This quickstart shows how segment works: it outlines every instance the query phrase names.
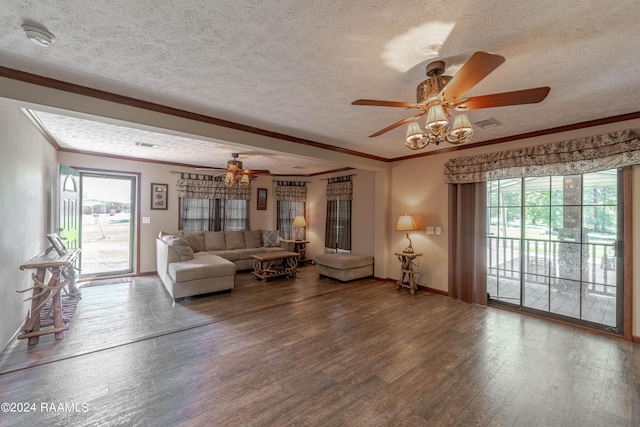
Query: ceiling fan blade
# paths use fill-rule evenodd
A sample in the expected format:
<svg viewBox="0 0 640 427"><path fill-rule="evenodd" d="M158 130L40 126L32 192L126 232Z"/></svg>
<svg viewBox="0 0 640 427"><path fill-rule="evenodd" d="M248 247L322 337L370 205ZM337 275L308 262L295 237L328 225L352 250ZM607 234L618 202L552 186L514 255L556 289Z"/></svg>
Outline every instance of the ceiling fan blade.
<svg viewBox="0 0 640 427"><path fill-rule="evenodd" d="M252 169L250 170L243 170L243 173L252 174L267 174L267 175L271 174L269 170L258 170Z"/></svg>
<svg viewBox="0 0 640 427"><path fill-rule="evenodd" d="M516 105L538 103L545 99L550 91L550 87L541 87L515 91L472 97L455 104L455 107L467 109L477 109Z"/></svg>
<svg viewBox="0 0 640 427"><path fill-rule="evenodd" d="M504 62L505 58L501 56L480 51L474 53L471 57L452 78L442 90L440 94L445 101L455 101L467 92Z"/></svg>
<svg viewBox="0 0 640 427"><path fill-rule="evenodd" d="M393 129L398 127L426 114L426 112L422 112L406 118L395 123L369 136L369 138L375 137L383 134Z"/></svg>
<svg viewBox="0 0 640 427"><path fill-rule="evenodd" d="M205 167L196 167L196 170L201 171L227 171L227 169L225 168L206 167Z"/></svg>
<svg viewBox="0 0 640 427"><path fill-rule="evenodd" d="M359 99L352 102L352 105L378 106L394 107L409 108L420 108L420 104L415 103L403 102L389 101L379 100Z"/></svg>

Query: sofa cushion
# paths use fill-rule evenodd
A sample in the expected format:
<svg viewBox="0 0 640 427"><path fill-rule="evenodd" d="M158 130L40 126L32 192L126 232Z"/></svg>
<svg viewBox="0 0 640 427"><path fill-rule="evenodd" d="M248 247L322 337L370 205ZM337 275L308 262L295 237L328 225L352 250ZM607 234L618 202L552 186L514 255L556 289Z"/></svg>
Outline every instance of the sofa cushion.
<svg viewBox="0 0 640 427"><path fill-rule="evenodd" d="M183 238L187 241L194 252L205 251L205 245L204 236L203 232L190 232L180 231L178 235Z"/></svg>
<svg viewBox="0 0 640 427"><path fill-rule="evenodd" d="M177 283L209 278L229 276L235 275L236 267L232 262L218 256L210 254L206 252L199 252L190 260L182 262L176 262L169 265L169 273L173 280Z"/></svg>
<svg viewBox="0 0 640 427"><path fill-rule="evenodd" d="M240 230L241 231L225 231L226 248L227 250L240 249L245 249L245 244L244 231Z"/></svg>
<svg viewBox="0 0 640 427"><path fill-rule="evenodd" d="M263 247L278 247L280 243L279 241L280 239L278 232L276 231L263 230L262 233L262 237Z"/></svg>
<svg viewBox="0 0 640 427"><path fill-rule="evenodd" d="M186 239L180 237L174 236L164 236L162 240L166 241L170 247L169 251L173 250L178 257L179 261L186 261L190 260L194 258L194 253Z"/></svg>
<svg viewBox="0 0 640 427"><path fill-rule="evenodd" d="M245 244L245 248L258 248L262 246L262 242L261 233L260 231L251 231L245 230L244 233Z"/></svg>
<svg viewBox="0 0 640 427"><path fill-rule="evenodd" d="M216 231L214 232L210 231L206 231L202 234L204 234L204 250L207 251L225 250L226 248L225 233L222 231Z"/></svg>

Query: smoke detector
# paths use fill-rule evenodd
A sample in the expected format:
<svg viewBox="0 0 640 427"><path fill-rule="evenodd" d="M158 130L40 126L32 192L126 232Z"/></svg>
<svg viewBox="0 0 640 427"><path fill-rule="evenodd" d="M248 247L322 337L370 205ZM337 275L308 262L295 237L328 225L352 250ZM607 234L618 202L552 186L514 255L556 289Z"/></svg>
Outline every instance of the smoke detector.
<svg viewBox="0 0 640 427"><path fill-rule="evenodd" d="M50 32L40 27L31 25L21 25L26 34L29 39L35 44L43 47L47 47L54 43L56 39L54 35Z"/></svg>

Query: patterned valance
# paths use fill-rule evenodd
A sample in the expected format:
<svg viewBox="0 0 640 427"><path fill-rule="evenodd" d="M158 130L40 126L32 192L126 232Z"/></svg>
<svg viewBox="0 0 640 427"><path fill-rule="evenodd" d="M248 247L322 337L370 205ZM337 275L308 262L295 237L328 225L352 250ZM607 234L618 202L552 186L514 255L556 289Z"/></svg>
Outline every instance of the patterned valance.
<svg viewBox="0 0 640 427"><path fill-rule="evenodd" d="M241 187L242 186L227 187L224 182L224 177L197 174L183 173L177 183L177 187L178 197L198 199L220 199L243 200L250 200L251 196L251 186Z"/></svg>
<svg viewBox="0 0 640 427"><path fill-rule="evenodd" d="M307 189L306 184L308 183L301 181L277 181L276 191L275 192L277 201L304 202L306 202Z"/></svg>
<svg viewBox="0 0 640 427"><path fill-rule="evenodd" d="M352 200L353 187L352 184L351 175L347 176L332 178L330 178L327 185L326 194L327 201L342 200Z"/></svg>
<svg viewBox="0 0 640 427"><path fill-rule="evenodd" d="M445 183L459 184L509 178L541 176L558 176L587 173L626 166L640 164L640 138L631 129L607 134L575 139L504 151L452 159L444 164Z"/></svg>

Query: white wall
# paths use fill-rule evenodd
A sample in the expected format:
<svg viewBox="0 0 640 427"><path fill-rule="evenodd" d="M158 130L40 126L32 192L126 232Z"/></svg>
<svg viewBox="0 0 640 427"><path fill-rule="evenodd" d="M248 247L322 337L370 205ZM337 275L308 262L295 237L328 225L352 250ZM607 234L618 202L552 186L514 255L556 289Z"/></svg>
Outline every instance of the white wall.
<svg viewBox="0 0 640 427"><path fill-rule="evenodd" d="M40 134L17 106L0 104L0 222L2 229L0 244L0 351L4 348L23 323L30 305L22 300L31 296L31 292L23 293L15 292L34 286L31 277L35 270L20 271L18 267L40 253L47 247L45 234L53 232L52 216L54 207L53 198L55 191L57 172L55 150Z"/></svg>

